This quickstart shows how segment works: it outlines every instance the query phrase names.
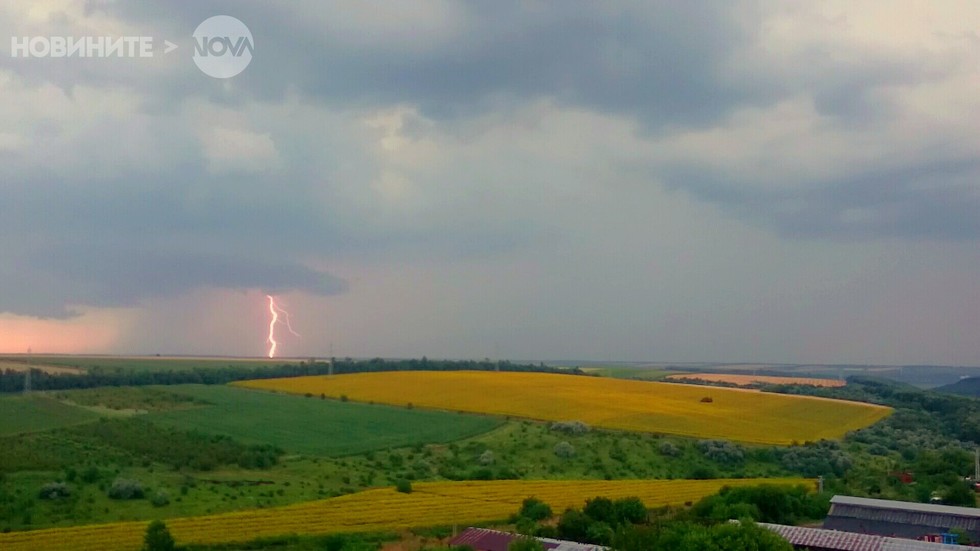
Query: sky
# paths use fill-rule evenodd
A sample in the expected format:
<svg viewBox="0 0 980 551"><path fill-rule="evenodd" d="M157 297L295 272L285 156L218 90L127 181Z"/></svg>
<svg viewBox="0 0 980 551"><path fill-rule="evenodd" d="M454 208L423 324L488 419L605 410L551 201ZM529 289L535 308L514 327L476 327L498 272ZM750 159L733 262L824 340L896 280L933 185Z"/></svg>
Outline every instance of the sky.
<svg viewBox="0 0 980 551"><path fill-rule="evenodd" d="M448 2L210 2L41 0L0 4L0 352L259 355L267 353L268 293L290 312L298 337L278 328L282 356L397 357L980 365L980 2L960 1ZM194 33L199 23L218 14L238 18L253 35L252 60L232 78L214 78L196 67ZM153 57L13 57L14 38L152 36ZM163 54L164 39L178 47Z"/></svg>

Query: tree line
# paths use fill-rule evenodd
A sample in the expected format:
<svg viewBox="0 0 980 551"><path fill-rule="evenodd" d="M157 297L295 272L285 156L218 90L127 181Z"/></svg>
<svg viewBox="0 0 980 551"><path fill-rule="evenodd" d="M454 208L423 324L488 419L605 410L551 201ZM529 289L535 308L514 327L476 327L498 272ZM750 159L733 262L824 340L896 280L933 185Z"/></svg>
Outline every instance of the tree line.
<svg viewBox="0 0 980 551"><path fill-rule="evenodd" d="M93 367L80 374L49 373L34 369L31 374L31 390L63 390L101 387L190 384L215 385L250 379L263 379L317 375L396 371L452 371L463 370L488 371L569 373L585 375L579 368L561 369L547 366L543 363L535 364L523 364L506 361L474 360L430 360L425 357L420 359L398 360L388 360L377 358L369 360L337 359L330 361L311 361L270 366L250 366L198 367L190 369L168 370L163 364L159 370ZM5 370L0 373L0 393L15 393L24 391L25 375L23 371Z"/></svg>

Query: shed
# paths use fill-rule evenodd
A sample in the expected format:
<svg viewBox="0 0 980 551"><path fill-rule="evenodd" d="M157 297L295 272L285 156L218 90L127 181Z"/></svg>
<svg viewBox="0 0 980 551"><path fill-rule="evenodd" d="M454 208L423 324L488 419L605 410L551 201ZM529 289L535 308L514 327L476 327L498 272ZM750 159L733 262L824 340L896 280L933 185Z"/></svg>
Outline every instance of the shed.
<svg viewBox="0 0 980 551"><path fill-rule="evenodd" d="M954 528L964 530L974 542L980 540L980 510L974 508L906 502L844 496L834 496L831 500L831 509L823 524L824 528L849 532L914 539L919 539L948 531Z"/></svg>

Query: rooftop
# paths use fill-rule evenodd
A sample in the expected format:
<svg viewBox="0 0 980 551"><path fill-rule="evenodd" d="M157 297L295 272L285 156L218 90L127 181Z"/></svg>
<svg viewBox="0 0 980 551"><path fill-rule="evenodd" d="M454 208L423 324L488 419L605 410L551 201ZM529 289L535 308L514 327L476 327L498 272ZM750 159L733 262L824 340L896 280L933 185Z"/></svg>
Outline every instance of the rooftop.
<svg viewBox="0 0 980 551"><path fill-rule="evenodd" d="M506 551L510 542L522 536L512 533L482 528L474 528L470 527L451 539L448 543L453 546L468 545L480 551ZM595 545L548 538L535 538L541 542L545 550L550 551L606 551L605 547Z"/></svg>
<svg viewBox="0 0 980 551"><path fill-rule="evenodd" d="M823 529L764 523L758 525L773 531L795 546L799 546L840 551L964 551L963 546L896 538Z"/></svg>
<svg viewBox="0 0 980 551"><path fill-rule="evenodd" d="M898 501L855 497L838 495L831 499L831 505L843 505L882 509L896 510L920 513L929 513L976 518L980 519L980 509L972 508Z"/></svg>

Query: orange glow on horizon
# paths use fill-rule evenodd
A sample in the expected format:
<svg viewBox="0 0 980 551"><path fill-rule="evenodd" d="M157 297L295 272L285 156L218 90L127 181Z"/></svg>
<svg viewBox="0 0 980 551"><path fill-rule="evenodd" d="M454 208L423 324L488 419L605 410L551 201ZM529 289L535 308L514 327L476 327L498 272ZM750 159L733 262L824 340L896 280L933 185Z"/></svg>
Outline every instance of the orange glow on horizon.
<svg viewBox="0 0 980 551"><path fill-rule="evenodd" d="M117 310L83 310L82 315L68 319L42 319L5 313L0 314L0 353L25 353L29 350L35 353L97 353L110 351L117 343L120 337L122 320Z"/></svg>

